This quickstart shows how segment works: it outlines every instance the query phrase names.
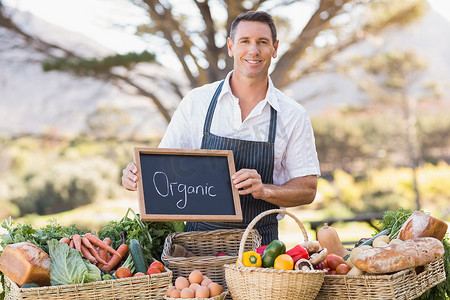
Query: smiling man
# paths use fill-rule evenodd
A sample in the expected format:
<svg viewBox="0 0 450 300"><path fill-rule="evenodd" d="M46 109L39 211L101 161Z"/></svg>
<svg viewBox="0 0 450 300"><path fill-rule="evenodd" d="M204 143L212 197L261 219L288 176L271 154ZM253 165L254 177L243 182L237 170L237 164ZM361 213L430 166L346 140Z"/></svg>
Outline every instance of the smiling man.
<svg viewBox="0 0 450 300"><path fill-rule="evenodd" d="M249 11L238 16L231 25L230 36L227 41L228 55L234 59L234 68L224 80L205 85L191 91L184 97L176 111L159 146L165 148L232 150L237 171L232 177L233 182L239 190L243 219L242 223L218 222L188 222L185 227L188 231L230 228L245 228L260 213L267 210L282 207L292 207L312 203L315 197L318 177L320 172L311 122L305 110L301 105L285 95L273 85L268 72L272 59L276 58L279 43L273 19L268 13L260 11ZM272 214L261 219L254 227L262 235L262 244L265 245L278 238L278 221L276 215ZM132 162L123 170L122 185L129 190L136 190L138 178L136 165Z"/></svg>

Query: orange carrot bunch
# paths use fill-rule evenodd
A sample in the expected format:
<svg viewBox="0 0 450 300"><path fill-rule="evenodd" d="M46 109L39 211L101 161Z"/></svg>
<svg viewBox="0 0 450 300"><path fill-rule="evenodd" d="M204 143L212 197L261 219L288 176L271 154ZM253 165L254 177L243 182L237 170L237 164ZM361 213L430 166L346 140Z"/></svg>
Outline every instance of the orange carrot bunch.
<svg viewBox="0 0 450 300"><path fill-rule="evenodd" d="M111 238L100 239L92 233L87 233L82 236L78 234L75 234L69 238L65 237L60 239L60 242L68 244L70 247L75 249L80 252L82 256L93 264L108 271L112 270L128 253L128 246L125 244L120 245L117 250L113 249L111 246Z"/></svg>

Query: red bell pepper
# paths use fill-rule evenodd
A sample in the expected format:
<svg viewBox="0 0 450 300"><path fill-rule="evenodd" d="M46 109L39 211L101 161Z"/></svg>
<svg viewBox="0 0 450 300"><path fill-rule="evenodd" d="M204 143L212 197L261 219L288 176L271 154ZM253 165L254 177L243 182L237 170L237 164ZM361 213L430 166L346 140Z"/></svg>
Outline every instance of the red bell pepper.
<svg viewBox="0 0 450 300"><path fill-rule="evenodd" d="M287 254L293 258L294 262L294 264L300 259L305 258L303 259L308 259L309 255L307 251L303 246L299 245L296 246L286 252L286 254Z"/></svg>
<svg viewBox="0 0 450 300"><path fill-rule="evenodd" d="M265 246L261 246L256 249L256 253L257 253L261 256L262 256L264 251L268 245L263 245Z"/></svg>

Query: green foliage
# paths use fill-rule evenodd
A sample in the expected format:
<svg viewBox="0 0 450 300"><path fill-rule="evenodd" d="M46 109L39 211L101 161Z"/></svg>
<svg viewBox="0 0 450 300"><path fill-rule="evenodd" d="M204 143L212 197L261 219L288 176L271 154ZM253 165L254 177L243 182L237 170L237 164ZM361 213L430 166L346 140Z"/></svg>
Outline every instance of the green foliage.
<svg viewBox="0 0 450 300"><path fill-rule="evenodd" d="M99 158L93 158L91 159L77 160L75 164L73 161L67 161L57 162L45 170L27 175L25 185L27 192L23 197L13 198L11 202L19 207L21 215L30 213L45 214L49 214L66 211L87 204L94 202L99 196L107 197L111 191L111 185L119 172L118 166L105 159Z"/></svg>
<svg viewBox="0 0 450 300"><path fill-rule="evenodd" d="M83 234L86 232L73 224L69 226L60 226L56 220L50 220L48 224L40 228L36 228L27 223L23 224L15 224L10 217L9 220L4 220L2 226L7 232L1 236L0 246L3 248L10 244L27 241L32 243L48 253L48 248L47 241L50 239L55 239L59 240L63 237L69 237L74 234Z"/></svg>
<svg viewBox="0 0 450 300"><path fill-rule="evenodd" d="M43 70L47 72L52 70L73 72L78 75L87 76L106 75L113 67L122 66L129 69L139 62L155 62L155 55L144 50L142 53L131 52L126 54L117 54L112 56L108 56L102 59L98 59L94 58L90 59L75 57L77 58L55 58L47 60L43 64Z"/></svg>

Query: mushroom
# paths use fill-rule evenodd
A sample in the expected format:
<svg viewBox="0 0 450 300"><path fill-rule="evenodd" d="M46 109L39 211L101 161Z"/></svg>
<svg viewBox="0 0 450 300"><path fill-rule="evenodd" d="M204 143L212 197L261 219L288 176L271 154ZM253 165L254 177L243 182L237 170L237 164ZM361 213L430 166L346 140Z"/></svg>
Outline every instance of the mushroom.
<svg viewBox="0 0 450 300"><path fill-rule="evenodd" d="M328 252L326 248L324 248L318 252L311 254L311 256L309 258L309 262L314 266L318 265L319 263L324 261L327 257Z"/></svg>
<svg viewBox="0 0 450 300"><path fill-rule="evenodd" d="M294 268L295 270L308 271L314 270L314 268L310 261L302 258L297 261Z"/></svg>
<svg viewBox="0 0 450 300"><path fill-rule="evenodd" d="M321 247L318 241L306 241L299 244L301 245L306 249L309 255L310 255L319 251Z"/></svg>

